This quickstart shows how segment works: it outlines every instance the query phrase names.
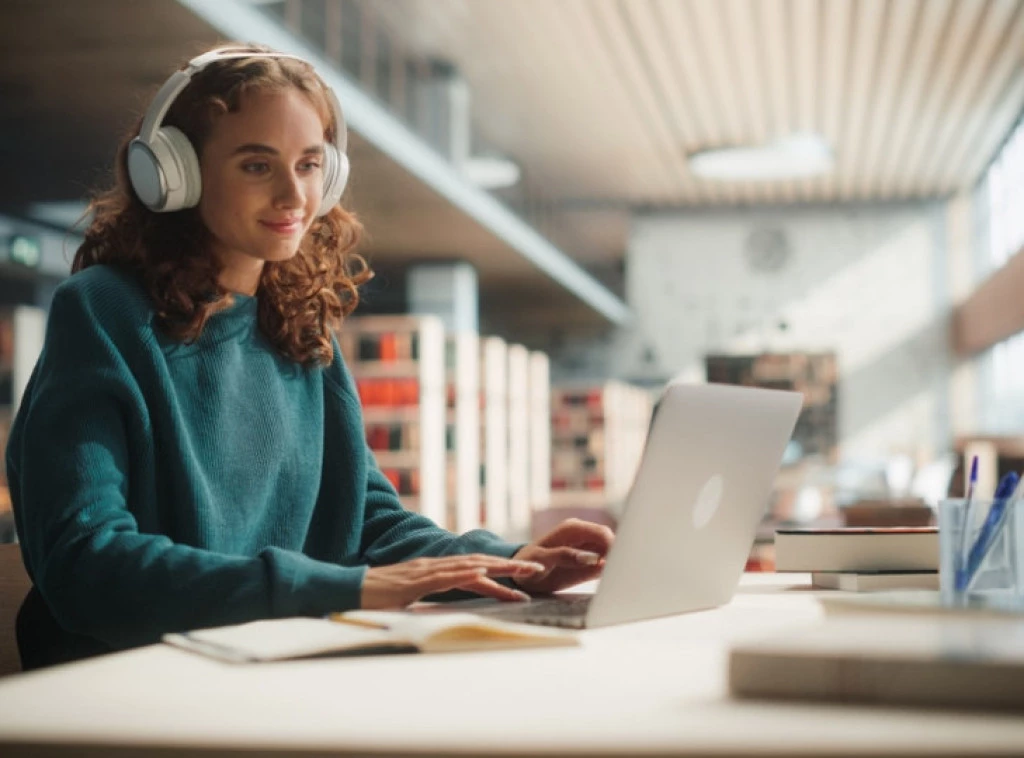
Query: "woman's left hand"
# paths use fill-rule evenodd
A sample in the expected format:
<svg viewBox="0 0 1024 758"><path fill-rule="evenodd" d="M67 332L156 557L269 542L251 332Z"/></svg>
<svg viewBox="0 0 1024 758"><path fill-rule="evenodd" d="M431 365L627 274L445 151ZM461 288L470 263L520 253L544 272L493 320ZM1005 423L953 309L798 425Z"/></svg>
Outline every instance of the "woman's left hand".
<svg viewBox="0 0 1024 758"><path fill-rule="evenodd" d="M516 560L535 562L545 566L546 570L527 577L516 577L514 581L521 589L533 594L548 594L596 578L601 574L607 554L614 540L614 534L609 527L578 519L567 519L544 536L520 549L514 556Z"/></svg>

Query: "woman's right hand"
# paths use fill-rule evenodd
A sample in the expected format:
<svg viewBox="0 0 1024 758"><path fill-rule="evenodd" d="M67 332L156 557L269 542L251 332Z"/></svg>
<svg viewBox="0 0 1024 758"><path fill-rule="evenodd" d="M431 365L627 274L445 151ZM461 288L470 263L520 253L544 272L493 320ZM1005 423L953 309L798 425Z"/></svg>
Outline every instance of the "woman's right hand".
<svg viewBox="0 0 1024 758"><path fill-rule="evenodd" d="M505 601L529 600L529 594L504 586L492 579L499 577L525 578L546 570L542 564L482 554L470 554L433 558L420 558L396 564L369 568L365 574L361 594L361 608L374 610L402 608L428 595L454 590L464 590Z"/></svg>

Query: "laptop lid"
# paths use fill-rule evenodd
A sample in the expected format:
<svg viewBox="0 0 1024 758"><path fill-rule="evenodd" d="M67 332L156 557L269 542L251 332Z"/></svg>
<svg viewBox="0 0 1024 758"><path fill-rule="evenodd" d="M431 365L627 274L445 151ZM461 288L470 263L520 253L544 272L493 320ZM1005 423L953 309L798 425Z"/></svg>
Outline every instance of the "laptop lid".
<svg viewBox="0 0 1024 758"><path fill-rule="evenodd" d="M656 407L642 458L598 588L587 614L586 627L602 626L723 605L732 597L741 576L759 524L765 512L776 474L803 403L802 393L715 384L697 385L670 384Z"/></svg>

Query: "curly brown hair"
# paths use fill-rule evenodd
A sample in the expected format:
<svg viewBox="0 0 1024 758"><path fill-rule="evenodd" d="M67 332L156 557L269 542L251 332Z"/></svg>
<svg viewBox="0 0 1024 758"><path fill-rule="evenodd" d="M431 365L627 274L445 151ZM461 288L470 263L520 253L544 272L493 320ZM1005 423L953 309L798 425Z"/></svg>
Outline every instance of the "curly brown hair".
<svg viewBox="0 0 1024 758"><path fill-rule="evenodd" d="M127 167L128 146L141 125L141 118L117 150L114 186L98 194L89 205L94 215L72 262L72 274L96 264L112 264L136 271L153 302L158 326L176 341L193 342L199 338L209 317L233 304L232 294L217 282L223 267L210 250L211 236L195 207L165 214L148 210L132 190ZM257 291L259 327L279 353L304 365L328 365L333 358L331 334L359 302L358 287L373 277L366 261L354 252L363 230L355 214L338 206L315 220L291 260L265 262ZM325 125L325 139L333 141L336 128L324 85L310 65L294 58L252 58L230 59L209 65L197 74L176 99L162 124L179 127L199 153L219 115L238 111L244 93L296 88L312 101ZM253 45L230 45L245 51L271 52L269 48Z"/></svg>

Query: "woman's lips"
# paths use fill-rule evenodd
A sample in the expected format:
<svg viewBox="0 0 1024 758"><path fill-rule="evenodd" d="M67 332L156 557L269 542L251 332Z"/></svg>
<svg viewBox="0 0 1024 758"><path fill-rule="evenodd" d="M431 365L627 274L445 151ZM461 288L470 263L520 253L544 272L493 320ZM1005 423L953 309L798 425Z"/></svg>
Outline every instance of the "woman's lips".
<svg viewBox="0 0 1024 758"><path fill-rule="evenodd" d="M259 222L273 232L284 235L290 235L300 231L302 227L302 223L300 219L284 222L277 222L261 221Z"/></svg>

